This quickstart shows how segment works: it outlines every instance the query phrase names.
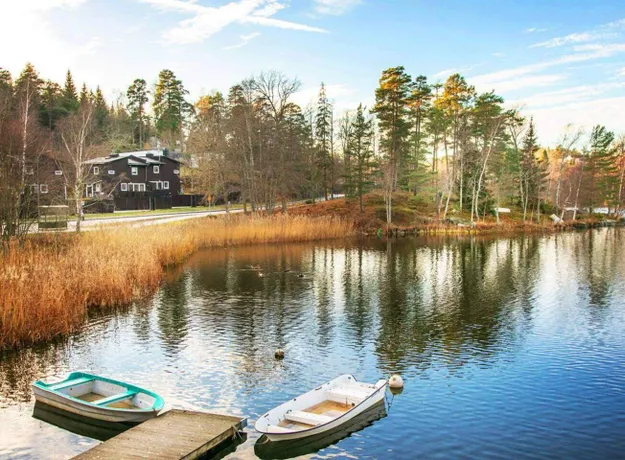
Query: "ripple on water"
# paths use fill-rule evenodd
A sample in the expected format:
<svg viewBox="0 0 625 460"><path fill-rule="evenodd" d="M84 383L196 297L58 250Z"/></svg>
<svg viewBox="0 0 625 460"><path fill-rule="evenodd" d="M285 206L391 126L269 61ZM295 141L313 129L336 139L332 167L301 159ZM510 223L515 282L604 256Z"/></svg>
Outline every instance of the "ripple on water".
<svg viewBox="0 0 625 460"><path fill-rule="evenodd" d="M346 371L368 382L400 371L406 384L403 393L389 398L389 415L363 430L306 458L617 458L625 450L625 310L625 246L619 243L625 231L608 230L591 233L507 238L436 238L265 246L199 253L150 300L113 311L93 314L85 330L63 341L0 356L0 413L7 422L0 431L0 457L50 458L50 451L64 458L85 450L94 442L32 419L31 382L37 378L59 376L73 369L89 369L143 385L163 395L171 406L219 411L248 416L251 424L270 408ZM251 429L249 439L230 457L252 459L257 435ZM272 355L277 347L285 349L286 358L278 362ZM260 265L266 276L245 268Z"/></svg>

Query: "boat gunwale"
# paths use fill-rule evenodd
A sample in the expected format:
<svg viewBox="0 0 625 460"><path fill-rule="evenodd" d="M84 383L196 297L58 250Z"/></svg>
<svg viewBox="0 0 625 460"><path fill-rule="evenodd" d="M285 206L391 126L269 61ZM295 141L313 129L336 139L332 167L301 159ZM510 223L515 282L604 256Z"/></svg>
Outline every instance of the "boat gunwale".
<svg viewBox="0 0 625 460"><path fill-rule="evenodd" d="M363 404L368 400L377 394L380 390L385 390L388 384L388 379L385 379L384 385L377 389L359 403L353 406L348 410L339 416L329 421L319 425L311 426L312 427L301 430L295 430L287 432L279 433L264 431L255 427L256 431L262 434L280 437L294 434L305 433L312 430L316 430L339 420ZM346 375L352 378L354 382L361 383L351 374L345 374L331 380L310 391L321 389L325 385L337 379ZM267 416L274 408L264 414L257 421ZM296 400L300 395L290 400L291 401Z"/></svg>
<svg viewBox="0 0 625 460"><path fill-rule="evenodd" d="M47 383L39 379L33 383L33 386L48 393L54 394L66 399L70 400L83 405L101 410L128 413L143 413L158 412L162 410L164 406L164 399L159 395L153 392L134 385L117 380L105 377L84 372L77 371L71 373L62 381L51 383ZM48 387L82 377L87 377L97 381L101 381L125 387L128 390L136 391L136 393L143 393L156 399L151 408L141 409L115 408L117 407L100 406L73 396L62 393L60 391L51 389Z"/></svg>

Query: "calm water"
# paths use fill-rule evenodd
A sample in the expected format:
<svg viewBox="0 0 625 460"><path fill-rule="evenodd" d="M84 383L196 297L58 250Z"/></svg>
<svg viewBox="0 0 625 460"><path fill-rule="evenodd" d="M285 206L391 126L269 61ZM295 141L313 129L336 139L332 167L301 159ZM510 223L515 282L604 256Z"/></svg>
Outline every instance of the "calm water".
<svg viewBox="0 0 625 460"><path fill-rule="evenodd" d="M168 276L168 282L150 301L90 319L85 331L63 342L0 356L0 457L65 458L98 443L32 418L33 402L29 384L37 378L60 377L70 370L87 369L143 385L160 393L171 406L216 410L249 416L250 425L269 408L346 371L367 382L399 371L407 384L402 394L389 399L388 414L364 430L308 456L316 458L624 458L625 447L625 230L610 229L543 237L416 239L254 247L200 253ZM249 429L249 438L229 458L255 459L254 445L259 436ZM286 360L278 362L272 356L278 346L286 351ZM246 266L261 265L264 277Z"/></svg>

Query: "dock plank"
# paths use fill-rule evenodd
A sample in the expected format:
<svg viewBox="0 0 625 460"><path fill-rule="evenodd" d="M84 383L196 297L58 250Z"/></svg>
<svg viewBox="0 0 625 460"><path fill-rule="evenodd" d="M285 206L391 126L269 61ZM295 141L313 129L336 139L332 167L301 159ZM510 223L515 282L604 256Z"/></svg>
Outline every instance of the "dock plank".
<svg viewBox="0 0 625 460"><path fill-rule="evenodd" d="M73 458L81 460L106 460L123 458L132 460L149 458L162 460L179 459L191 460L197 458L235 436L236 432L246 426L246 418L181 410L173 409L126 431Z"/></svg>

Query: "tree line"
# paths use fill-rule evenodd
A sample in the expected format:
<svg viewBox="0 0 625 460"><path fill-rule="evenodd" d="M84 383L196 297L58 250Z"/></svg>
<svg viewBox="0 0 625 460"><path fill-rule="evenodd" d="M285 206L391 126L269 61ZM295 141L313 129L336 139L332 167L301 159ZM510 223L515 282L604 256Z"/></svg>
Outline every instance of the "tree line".
<svg viewBox="0 0 625 460"><path fill-rule="evenodd" d="M434 208L438 219L447 219L450 213L464 211L473 223L495 209L506 206L520 208L524 220L539 220L546 212L564 218L568 208L576 219L576 209L607 207L613 214L622 211L625 150L623 139L597 124L585 140L580 131L567 130L556 148L541 148L533 120L508 107L495 91L480 93L457 73L442 82L429 82L425 76L412 77L402 66L383 70L372 107L359 106L337 115L322 83L316 101L303 108L293 101L302 83L276 71L264 72L233 85L226 94L214 91L191 102L183 83L171 70L162 70L153 86L138 77L114 101L106 101L99 87L77 86L69 70L62 84L42 79L31 63L14 79L9 72L0 68L0 174L12 178L0 184L0 205L4 238L19 231L18 222L28 196L28 165L43 155L50 155L72 166L64 179L78 213L86 176L83 161L110 152L162 147L179 152L187 161L183 179L186 192L205 194L209 198L238 199L253 210L264 208L271 211L279 204L286 212L289 199L327 199L340 192L357 201L363 212L363 196L376 189L384 195L387 223L392 224L394 194L407 193Z"/></svg>

